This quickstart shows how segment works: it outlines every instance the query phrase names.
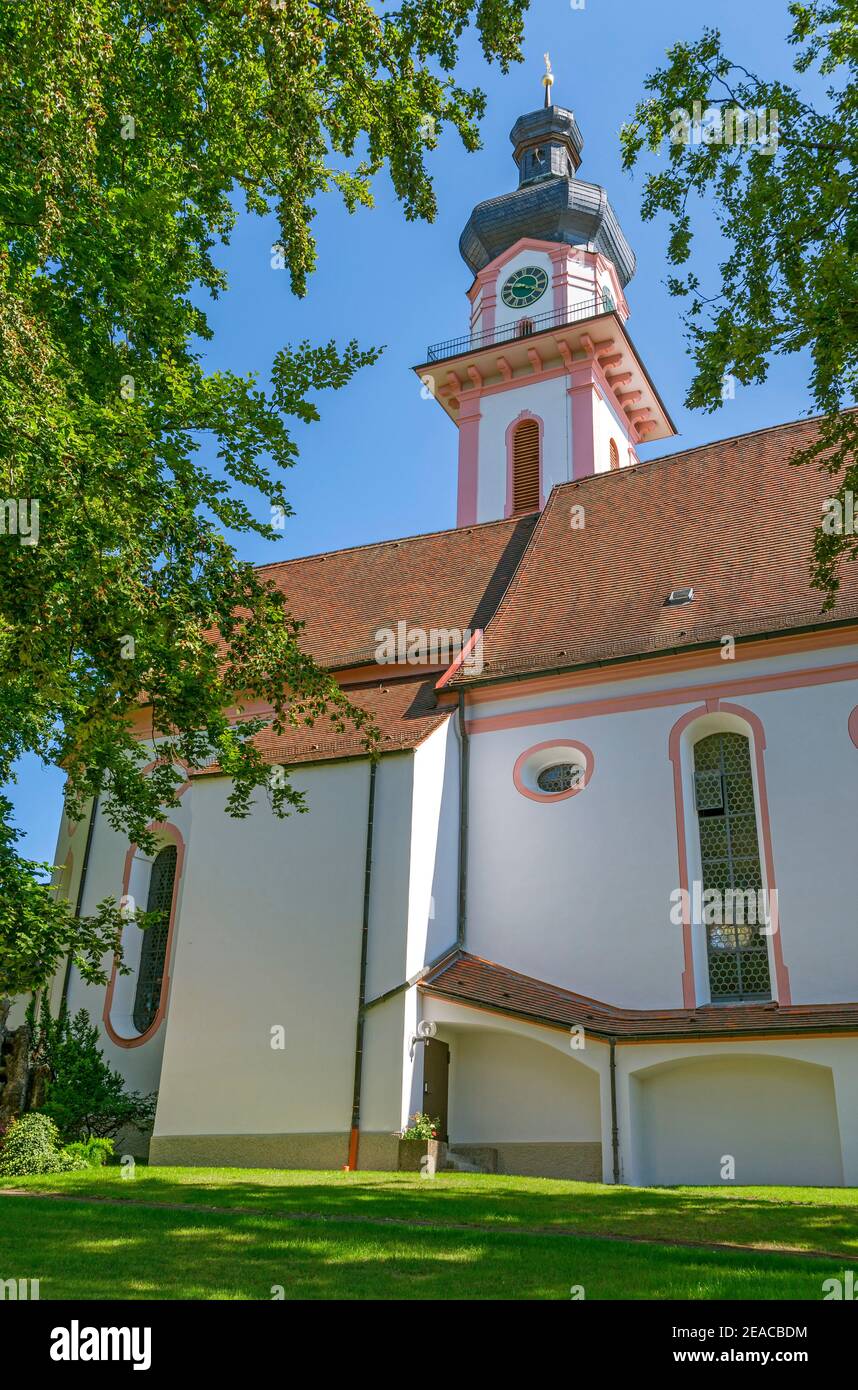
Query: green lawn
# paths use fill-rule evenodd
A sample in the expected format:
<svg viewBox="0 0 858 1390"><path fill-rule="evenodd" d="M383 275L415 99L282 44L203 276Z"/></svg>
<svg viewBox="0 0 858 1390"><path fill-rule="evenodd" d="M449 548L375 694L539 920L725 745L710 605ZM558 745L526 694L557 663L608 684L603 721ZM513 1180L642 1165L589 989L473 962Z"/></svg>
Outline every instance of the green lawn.
<svg viewBox="0 0 858 1390"><path fill-rule="evenodd" d="M136 1178L124 1181L118 1168L17 1180L14 1187L88 1198L85 1203L54 1198L0 1197L0 1277L40 1278L42 1298L269 1298L278 1284L287 1298L466 1298L569 1299L572 1286L583 1286L587 1299L822 1298L822 1281L858 1264L858 1191L853 1189L733 1188L638 1189L512 1177L447 1174L430 1179L400 1174L138 1167ZM679 1240L754 1246L753 1250L698 1250L670 1243ZM777 1253L779 1249L833 1252L838 1258Z"/></svg>

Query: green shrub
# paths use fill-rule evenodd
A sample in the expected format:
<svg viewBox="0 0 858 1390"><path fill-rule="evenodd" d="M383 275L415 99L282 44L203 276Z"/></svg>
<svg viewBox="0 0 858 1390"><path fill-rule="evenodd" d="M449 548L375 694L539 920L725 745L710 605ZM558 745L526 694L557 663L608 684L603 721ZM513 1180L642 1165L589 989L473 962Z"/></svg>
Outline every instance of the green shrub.
<svg viewBox="0 0 858 1390"><path fill-rule="evenodd" d="M13 1121L8 1128L0 1154L0 1177L26 1176L88 1167L87 1163L75 1155L64 1153L59 1146L59 1135L56 1124L46 1114L32 1113Z"/></svg>
<svg viewBox="0 0 858 1390"><path fill-rule="evenodd" d="M90 1136L86 1141L74 1142L65 1146L63 1153L81 1158L87 1168L97 1168L106 1164L114 1155L114 1141L109 1138Z"/></svg>
<svg viewBox="0 0 858 1390"><path fill-rule="evenodd" d="M114 1137L126 1126L145 1129L151 1125L155 1109L155 1097L127 1091L123 1077L107 1063L98 1044L98 1030L84 1009L71 1018L62 1011L56 1020L52 1018L45 1000L37 1020L32 1005L28 1012L31 1063L45 1076L45 1098L40 1108L56 1122L63 1140L72 1141L94 1137Z"/></svg>

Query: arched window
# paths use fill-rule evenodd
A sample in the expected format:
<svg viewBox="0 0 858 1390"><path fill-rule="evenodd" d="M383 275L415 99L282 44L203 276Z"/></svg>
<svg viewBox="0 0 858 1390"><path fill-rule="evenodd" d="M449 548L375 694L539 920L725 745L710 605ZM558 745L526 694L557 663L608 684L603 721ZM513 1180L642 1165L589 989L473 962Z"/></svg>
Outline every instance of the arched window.
<svg viewBox="0 0 858 1390"><path fill-rule="evenodd" d="M534 324L532 319L524 317L518 321L516 328L516 336L519 338L532 335L534 331Z"/></svg>
<svg viewBox="0 0 858 1390"><path fill-rule="evenodd" d="M144 931L133 1012L133 1025L141 1035L145 1033L154 1021L160 1004L177 864L177 846L171 843L159 851L152 864L146 911L160 913L160 919Z"/></svg>
<svg viewBox="0 0 858 1390"><path fill-rule="evenodd" d="M749 739L737 732L722 732L705 737L694 745L694 780L701 855L704 923L706 927L710 989L712 1000L770 999L771 993L767 938L759 932L766 919L757 827Z"/></svg>
<svg viewBox="0 0 858 1390"><path fill-rule="evenodd" d="M604 313L615 309L615 304L612 293L608 287L604 286L601 293L602 301L602 307Z"/></svg>
<svg viewBox="0 0 858 1390"><path fill-rule="evenodd" d="M609 447L610 465L611 470L619 469L620 463L619 450L615 440L611 438Z"/></svg>
<svg viewBox="0 0 858 1390"><path fill-rule="evenodd" d="M512 478L512 512L517 513L538 510L540 505L540 451L539 428L537 420L528 418L522 421L516 426L513 439Z"/></svg>

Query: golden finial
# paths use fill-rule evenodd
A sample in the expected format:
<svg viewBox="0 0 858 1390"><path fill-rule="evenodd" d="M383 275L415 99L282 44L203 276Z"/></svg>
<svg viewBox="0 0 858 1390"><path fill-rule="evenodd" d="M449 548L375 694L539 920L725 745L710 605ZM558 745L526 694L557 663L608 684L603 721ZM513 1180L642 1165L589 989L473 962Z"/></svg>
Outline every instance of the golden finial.
<svg viewBox="0 0 858 1390"><path fill-rule="evenodd" d="M541 80L545 90L544 105L547 109L551 104L551 99L550 94L554 79L551 66L550 56L547 52L544 54L545 68L545 73Z"/></svg>

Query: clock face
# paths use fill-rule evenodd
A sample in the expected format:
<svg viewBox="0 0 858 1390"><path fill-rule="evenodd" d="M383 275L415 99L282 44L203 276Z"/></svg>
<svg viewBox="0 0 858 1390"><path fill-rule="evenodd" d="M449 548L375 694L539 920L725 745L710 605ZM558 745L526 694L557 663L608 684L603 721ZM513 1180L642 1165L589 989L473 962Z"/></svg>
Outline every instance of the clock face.
<svg viewBox="0 0 858 1390"><path fill-rule="evenodd" d="M502 288L501 294L503 302L509 307L514 308L528 307L535 303L544 293L548 286L548 275L541 267L529 266L517 270L507 279Z"/></svg>

